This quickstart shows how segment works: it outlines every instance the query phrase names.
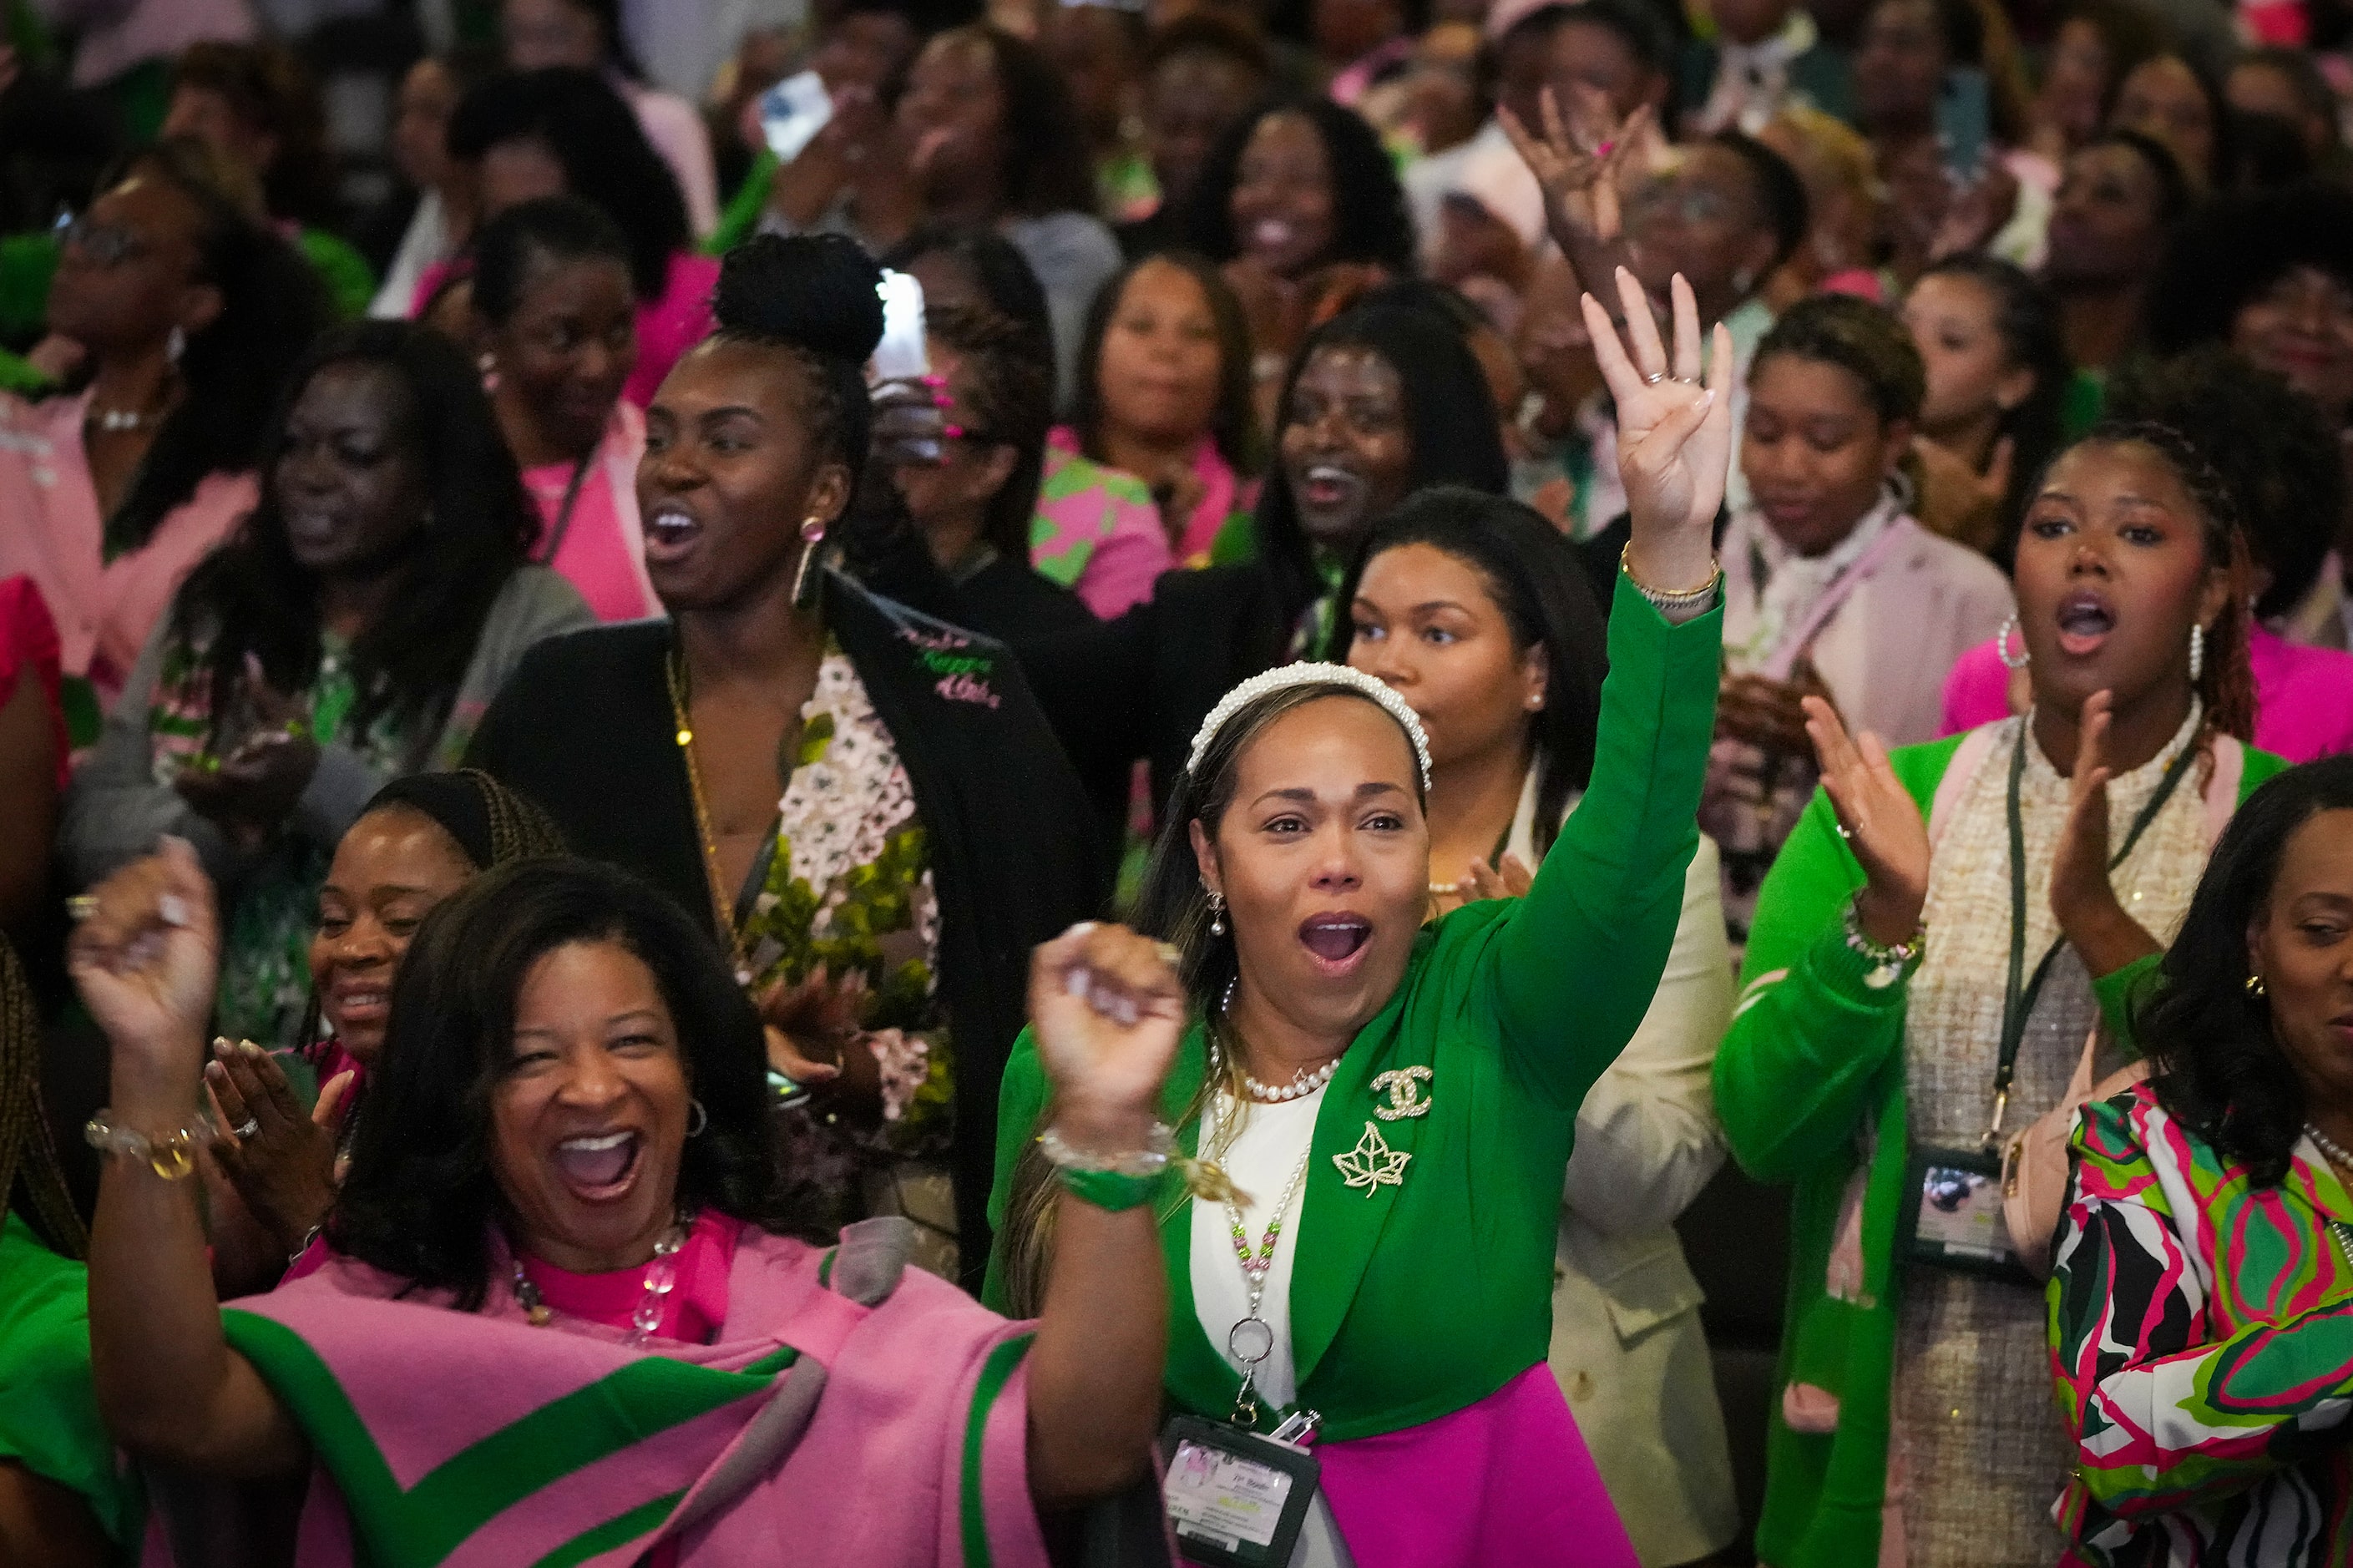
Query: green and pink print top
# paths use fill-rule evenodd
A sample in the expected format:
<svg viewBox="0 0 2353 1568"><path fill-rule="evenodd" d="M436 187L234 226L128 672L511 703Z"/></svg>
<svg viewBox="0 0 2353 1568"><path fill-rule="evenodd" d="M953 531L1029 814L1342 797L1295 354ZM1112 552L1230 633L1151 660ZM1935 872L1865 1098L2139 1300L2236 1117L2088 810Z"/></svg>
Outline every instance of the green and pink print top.
<svg viewBox="0 0 2353 1568"><path fill-rule="evenodd" d="M1110 619L1150 597L1155 579L1165 571L1243 562L1255 553L1250 521L1257 498L1258 482L1240 476L1206 436L1198 445L1191 467L1197 499L1174 539L1148 487L1136 476L1083 457L1075 430L1063 426L1051 432L1039 505L1031 530L1032 569L1076 593L1100 618Z"/></svg>
<svg viewBox="0 0 2353 1568"><path fill-rule="evenodd" d="M2151 1568L2193 1563L2207 1568L2312 1568L2348 1562L2353 1544L2353 1198L2308 1137L2300 1141L2284 1183L2266 1188L2170 1116L2146 1082L2107 1102L2085 1105L2073 1140L2074 1171L2047 1301L2060 1410L2076 1447L2074 1472L2056 1517L2073 1539L2062 1563L2087 1568Z"/></svg>

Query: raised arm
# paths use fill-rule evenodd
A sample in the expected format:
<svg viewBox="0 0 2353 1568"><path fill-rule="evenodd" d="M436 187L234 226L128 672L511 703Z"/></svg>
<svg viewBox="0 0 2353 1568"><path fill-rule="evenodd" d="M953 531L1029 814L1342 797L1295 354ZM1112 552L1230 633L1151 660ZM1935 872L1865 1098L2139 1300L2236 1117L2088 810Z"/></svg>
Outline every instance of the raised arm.
<svg viewBox="0 0 2353 1568"><path fill-rule="evenodd" d="M1675 339L1672 362L1630 273L1617 279L1629 311L1630 351L1590 295L1581 308L1620 412L1621 475L1628 493L1631 532L1610 621L1610 672L1604 681L1591 784L1520 904L1505 916L1490 956L1497 1016L1507 1046L1532 1078L1558 1100L1574 1105L1624 1045L1646 1012L1673 937L1712 731L1722 641L1712 537L1731 452L1729 338L1719 324L1707 385L1700 384L1701 335L1692 292L1680 277L1673 281Z"/></svg>
<svg viewBox="0 0 2353 1568"><path fill-rule="evenodd" d="M206 1475L249 1478L296 1473L308 1453L301 1433L248 1362L227 1348L208 1269L192 1169L202 1131L196 1110L220 939L211 889L189 845L167 839L162 853L122 868L96 890L97 906L72 936L69 963L83 999L111 1046L111 1106L101 1114L121 1138L144 1139L148 1152L116 1150L106 1157L90 1243L89 1296L94 1381L101 1415L125 1447Z"/></svg>
<svg viewBox="0 0 2353 1568"><path fill-rule="evenodd" d="M1030 1493L1042 1509L1113 1494L1145 1472L1158 1424L1168 1292L1151 1196L1157 1184L1134 1175L1067 1173L1054 1214L1052 1251L1037 1337L1029 1357L1029 1459ZM1054 1089L1053 1148L1078 1165L1101 1166L1155 1148L1155 1108L1185 1026L1186 996L1166 949L1119 926L1083 924L1036 950L1029 1002L1038 1051Z"/></svg>
<svg viewBox="0 0 2353 1568"><path fill-rule="evenodd" d="M2304 1306L2218 1340L2200 1339L2208 1301L2201 1273L2124 1105L2087 1104L2075 1143L2075 1170L2049 1292L2051 1340L2063 1417L2076 1446L2075 1474L2091 1500L2114 1516L2140 1517L2213 1502L2250 1487L2282 1468L2341 1447L2353 1398L2353 1296L2316 1302L2318 1288L2297 1289L2291 1304ZM2302 1245L2333 1247L2320 1216L2308 1216Z"/></svg>

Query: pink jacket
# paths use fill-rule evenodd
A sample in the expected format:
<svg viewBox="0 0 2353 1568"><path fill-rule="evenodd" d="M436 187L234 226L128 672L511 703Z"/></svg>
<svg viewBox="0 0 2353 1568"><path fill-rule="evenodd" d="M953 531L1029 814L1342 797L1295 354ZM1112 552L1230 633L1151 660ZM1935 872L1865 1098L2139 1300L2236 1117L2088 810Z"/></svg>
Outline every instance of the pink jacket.
<svg viewBox="0 0 2353 1568"><path fill-rule="evenodd" d="M2353 654L2292 644L2258 624L2250 633L2249 652L2258 702L2253 745L2297 763L2353 751ZM1990 642L1970 649L1957 662L1945 686L1942 735L1957 733L2010 715L2010 672L2000 659L1996 645Z"/></svg>
<svg viewBox="0 0 2353 1568"><path fill-rule="evenodd" d="M81 437L89 393L31 402L0 394L0 579L21 574L32 578L57 624L64 676L90 679L103 706L111 707L157 621L165 614L184 577L257 505L260 495L254 475L215 472L201 480L191 498L164 519L145 546L106 562L103 555L103 523Z"/></svg>

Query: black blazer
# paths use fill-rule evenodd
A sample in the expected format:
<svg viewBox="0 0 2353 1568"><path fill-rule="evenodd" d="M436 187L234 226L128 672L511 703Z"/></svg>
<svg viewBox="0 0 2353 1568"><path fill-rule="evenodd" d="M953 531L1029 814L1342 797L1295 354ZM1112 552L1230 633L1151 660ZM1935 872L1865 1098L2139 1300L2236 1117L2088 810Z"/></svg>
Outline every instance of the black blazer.
<svg viewBox="0 0 2353 1568"><path fill-rule="evenodd" d="M1025 1021L1029 955L1036 945L1101 910L1107 886L1088 805L1017 663L1000 645L871 595L845 577L828 574L827 624L856 668L907 769L928 843L942 921L939 982L955 1050L954 1167L962 1257L976 1286L989 1250L986 1207L992 1175L998 1082L1011 1043ZM713 922L704 857L666 683L671 627L661 620L600 626L543 642L528 653L477 728L467 758L547 809L575 852L618 865L648 879L705 926Z"/></svg>

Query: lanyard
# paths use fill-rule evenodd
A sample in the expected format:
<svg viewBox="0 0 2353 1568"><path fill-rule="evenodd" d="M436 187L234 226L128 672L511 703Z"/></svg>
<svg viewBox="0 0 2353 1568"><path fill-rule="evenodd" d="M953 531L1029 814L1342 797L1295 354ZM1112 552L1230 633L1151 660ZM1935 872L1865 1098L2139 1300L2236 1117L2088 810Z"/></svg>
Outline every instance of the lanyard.
<svg viewBox="0 0 2353 1568"><path fill-rule="evenodd" d="M537 564L552 565L565 538L575 508L587 474L597 454L593 449L575 465L543 552L537 556Z"/></svg>
<svg viewBox="0 0 2353 1568"><path fill-rule="evenodd" d="M1995 1076L1992 1120L1984 1142L1990 1148L2000 1135L2023 1033L2052 964L2065 942L2063 936L2051 945L2022 985L2028 903L2022 825L2021 789L2026 751L2031 742L2031 718L2022 722L2010 768L2007 798L2012 921L1999 1060ZM2154 793L2132 822L2122 846L2108 859L2111 873L2128 857L2149 825L2170 798L2198 748L2187 743L2167 767Z"/></svg>

